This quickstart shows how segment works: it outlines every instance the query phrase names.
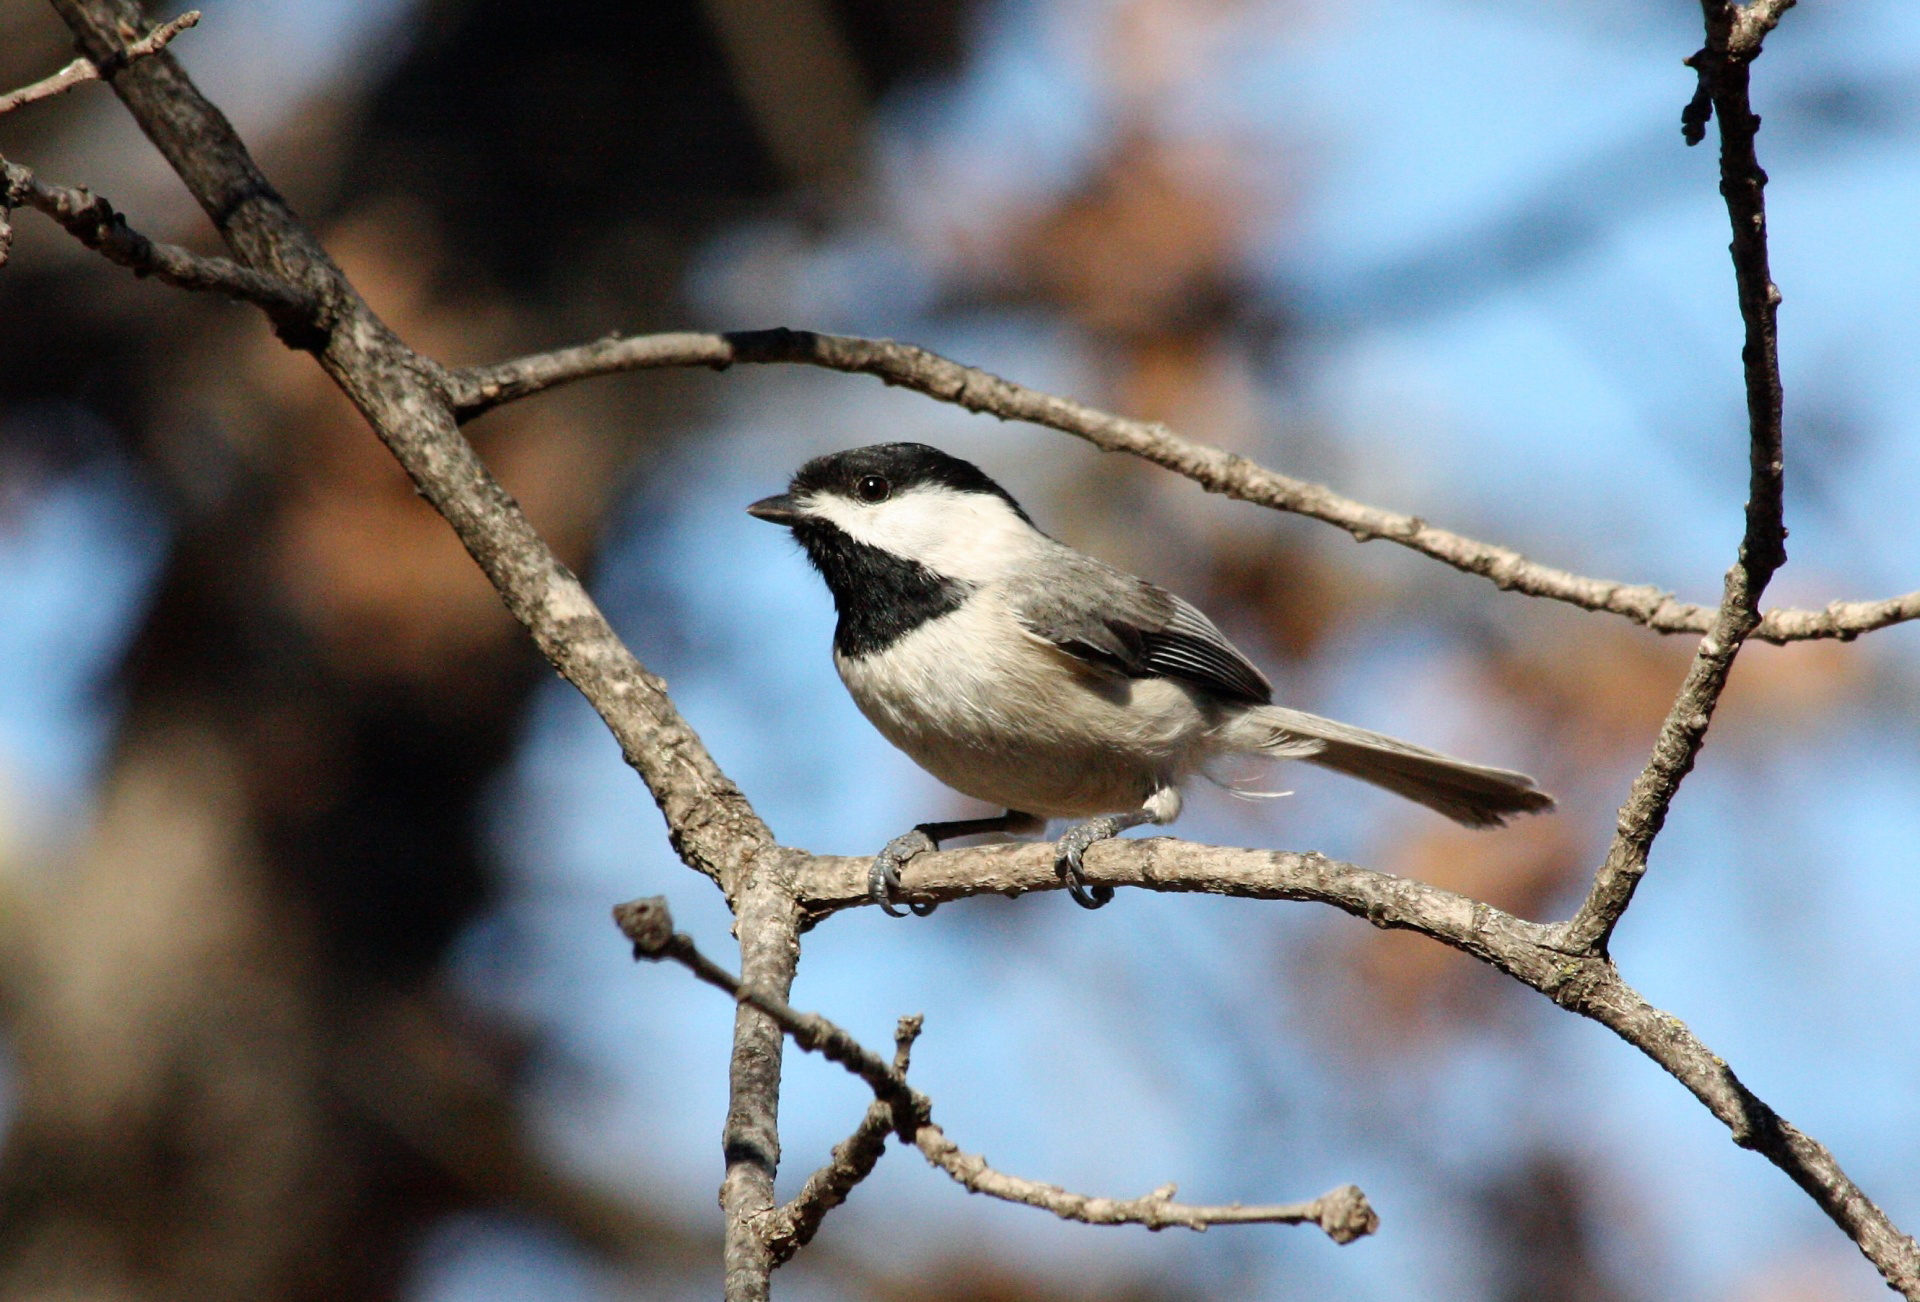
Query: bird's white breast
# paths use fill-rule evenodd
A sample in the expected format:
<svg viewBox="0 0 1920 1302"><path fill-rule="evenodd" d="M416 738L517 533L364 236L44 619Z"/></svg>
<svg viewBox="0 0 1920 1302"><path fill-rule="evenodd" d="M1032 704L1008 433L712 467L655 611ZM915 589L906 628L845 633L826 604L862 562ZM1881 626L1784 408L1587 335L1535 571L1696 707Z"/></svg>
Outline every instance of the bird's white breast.
<svg viewBox="0 0 1920 1302"><path fill-rule="evenodd" d="M879 652L859 657L834 657L843 681L863 713L886 737L944 783L991 804L1052 817L1081 817L1136 808L1154 791L1179 782L1201 763L1209 719L1189 688L1168 679L1127 680L1095 670L1028 632L990 586L977 592L957 610L922 624Z"/></svg>

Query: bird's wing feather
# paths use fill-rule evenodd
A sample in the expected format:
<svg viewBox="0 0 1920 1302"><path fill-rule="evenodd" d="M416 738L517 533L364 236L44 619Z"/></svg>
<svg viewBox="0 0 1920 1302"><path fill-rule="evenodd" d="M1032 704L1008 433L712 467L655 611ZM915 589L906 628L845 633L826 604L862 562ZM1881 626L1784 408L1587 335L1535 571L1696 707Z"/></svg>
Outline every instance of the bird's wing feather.
<svg viewBox="0 0 1920 1302"><path fill-rule="evenodd" d="M1082 660L1131 678L1168 677L1193 683L1227 699L1265 705L1272 700L1271 686L1258 669L1194 606L1161 588L1063 546L1046 564L1023 577L1007 582L1006 593L1018 617L1031 632Z"/></svg>

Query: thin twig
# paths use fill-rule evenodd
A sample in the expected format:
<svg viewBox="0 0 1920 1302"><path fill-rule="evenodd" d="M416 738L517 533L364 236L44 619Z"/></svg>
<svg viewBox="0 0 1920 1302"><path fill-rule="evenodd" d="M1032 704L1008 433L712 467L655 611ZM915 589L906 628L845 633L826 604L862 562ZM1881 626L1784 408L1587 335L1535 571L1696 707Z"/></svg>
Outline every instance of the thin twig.
<svg viewBox="0 0 1920 1302"><path fill-rule="evenodd" d="M868 1107L854 1131L833 1149L828 1162L809 1175L800 1192L790 1201L771 1211L759 1228L777 1267L812 1240L829 1212L845 1202L851 1191L869 1176L884 1153L886 1139L895 1129L892 1108L877 1097ZM896 1027L893 1069L904 1077L909 1068L912 1045L923 1027L923 1018L917 1014L900 1017Z"/></svg>
<svg viewBox="0 0 1920 1302"><path fill-rule="evenodd" d="M178 246L153 241L128 225L124 217L104 198L86 189L55 186L40 181L29 169L0 156L0 211L28 206L50 218L85 245L141 277L149 276L181 289L222 293L261 306L276 322L311 323L317 315L316 299L280 279L242 266L223 257L202 257Z"/></svg>
<svg viewBox="0 0 1920 1302"><path fill-rule="evenodd" d="M1161 424L1132 420L1018 384L911 344L787 329L718 333L688 332L602 339L594 343L448 372L449 398L463 421L501 405L582 379L644 369L743 364L801 364L865 375L998 419L1030 422L1081 438L1105 450L1130 453L1192 480L1211 492L1335 525L1359 540L1387 539L1507 590L1621 616L1663 635L1710 632L1716 609L1679 600L1659 588L1579 575L1530 560L1515 550L1432 526L1423 519L1357 502L1321 485L1287 476L1217 448L1186 440ZM1920 590L1885 600L1836 602L1821 610L1770 611L1751 636L1776 643L1829 637L1844 640L1920 616Z"/></svg>
<svg viewBox="0 0 1920 1302"><path fill-rule="evenodd" d="M1136 1199L1122 1200L1077 1194L1053 1185L1015 1177L993 1169L982 1157L962 1151L932 1123L921 1126L914 1142L927 1160L972 1192L1045 1210L1061 1218L1091 1225L1141 1225L1155 1231L1172 1226L1202 1231L1217 1225L1248 1224L1316 1224L1337 1243L1346 1244L1377 1231L1380 1219L1357 1186L1344 1185L1310 1201L1291 1204L1252 1206L1237 1204L1210 1206L1173 1202L1177 1187L1169 1182Z"/></svg>
<svg viewBox="0 0 1920 1302"><path fill-rule="evenodd" d="M1337 1242L1345 1243L1374 1231L1379 1221L1358 1189L1347 1185L1308 1202L1261 1206L1200 1206L1174 1202L1171 1184L1131 1201L1092 1197L997 1172L981 1157L960 1151L931 1120L931 1101L907 1082L904 1072L860 1044L854 1037L821 1015L794 1010L784 1000L737 979L701 954L689 936L675 932L665 898L654 897L615 906L614 921L633 944L636 958L678 961L701 979L771 1018L804 1050L821 1054L859 1076L889 1109L895 1132L916 1145L931 1163L974 1192L1047 1210L1062 1218L1100 1225L1139 1224L1155 1230L1174 1225L1201 1231L1215 1224L1317 1224Z"/></svg>
<svg viewBox="0 0 1920 1302"><path fill-rule="evenodd" d="M1759 121L1749 104L1749 67L1786 2L1744 12L1724 0L1702 0L1708 45L1695 60L1719 122L1721 186L1732 228L1731 252L1746 338L1742 356L1749 420L1750 481L1744 535L1711 629L1701 642L1645 765L1618 814L1615 836L1585 901L1565 930L1564 943L1583 952L1602 953L1646 871L1651 847L1663 826L1677 790L1695 763L1738 651L1759 624L1758 601L1775 572L1785 562L1783 400L1778 354L1777 308L1782 298L1770 275L1766 235L1763 173L1754 150Z"/></svg>
<svg viewBox="0 0 1920 1302"><path fill-rule="evenodd" d="M199 10L191 10L163 24L144 37L127 46L117 59L108 58L104 65L84 56L77 58L55 73L39 81L0 96L0 116L30 103L57 96L89 81L107 79L124 66L159 52L183 31L196 25L202 17Z"/></svg>

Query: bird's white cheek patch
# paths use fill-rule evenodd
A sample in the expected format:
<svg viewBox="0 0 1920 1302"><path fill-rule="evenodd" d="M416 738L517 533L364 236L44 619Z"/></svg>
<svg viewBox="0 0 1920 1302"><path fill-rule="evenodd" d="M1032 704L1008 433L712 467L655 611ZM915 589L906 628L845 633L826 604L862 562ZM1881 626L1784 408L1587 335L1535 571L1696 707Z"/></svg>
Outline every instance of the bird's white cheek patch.
<svg viewBox="0 0 1920 1302"><path fill-rule="evenodd" d="M804 502L807 511L839 528L855 541L919 563L941 576L974 583L990 583L1011 573L1043 543L1044 537L1018 516L1002 498L987 494L963 493L939 487L909 489L881 504L865 504L834 494L818 494Z"/></svg>

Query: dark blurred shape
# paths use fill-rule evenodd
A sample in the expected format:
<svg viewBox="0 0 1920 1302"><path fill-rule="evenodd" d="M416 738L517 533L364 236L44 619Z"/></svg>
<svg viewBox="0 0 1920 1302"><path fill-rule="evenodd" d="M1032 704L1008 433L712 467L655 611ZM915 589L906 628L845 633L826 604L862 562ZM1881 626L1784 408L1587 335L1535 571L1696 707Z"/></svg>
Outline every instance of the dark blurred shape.
<svg viewBox="0 0 1920 1302"><path fill-rule="evenodd" d="M1597 1220L1591 1170L1564 1154L1536 1148L1481 1193L1481 1212L1487 1231L1494 1298L1504 1302L1630 1302L1641 1295L1620 1281L1595 1244Z"/></svg>
<svg viewBox="0 0 1920 1302"><path fill-rule="evenodd" d="M836 187L851 179L856 163L854 153L865 94L851 50L841 35L839 23L824 0L704 0L710 23L761 141L788 183L798 188Z"/></svg>
<svg viewBox="0 0 1920 1302"><path fill-rule="evenodd" d="M8 906L3 986L19 1106L0 1164L0 1294L177 1298L206 1302L393 1297L424 1225L450 1210L500 1207L545 1220L633 1271L718 1271L704 1234L557 1169L523 1127L516 1081L535 1045L466 1008L441 979L450 942L490 906L496 883L481 836L485 799L517 736L530 690L547 673L472 563L311 359L282 349L252 312L135 283L94 262L34 259L21 248L0 284L0 406L9 460L51 474L98 456L134 465L167 515L173 545L121 678L125 703L92 830L67 868ZM692 0L626 5L435 0L399 29L411 43L373 83L338 87L276 140L254 141L374 307L423 352L443 357L501 356L582 328L644 330L681 322L678 280L691 251L728 221L784 203L796 179L828 198L853 183L874 99L902 77L935 75L956 52L967 0L905 5L778 0L811 16L817 38L730 61L715 38L715 5ZM676 435L661 402L606 388L501 412L474 427L479 449L568 563L586 567L625 465ZM831 129L820 168L781 167L783 106ZM786 85L834 73L829 116L734 83L735 67ZM30 19L18 46L0 40L0 64L66 53ZM77 98L38 108L44 123L86 109ZM0 0L0 31L15 31L21 6Z"/></svg>
<svg viewBox="0 0 1920 1302"><path fill-rule="evenodd" d="M867 0L695 0L609 5L583 0L552 0L533 9L503 0L430 0L415 18L413 44L372 96L342 198L393 191L426 203L454 239L456 256L517 293L550 296L586 269L631 260L623 288L657 310L672 298L674 261L718 222L740 217L783 194L790 184L843 185L855 177L867 113L877 97L902 79L930 76L957 57L966 0L926 0L896 5Z"/></svg>

